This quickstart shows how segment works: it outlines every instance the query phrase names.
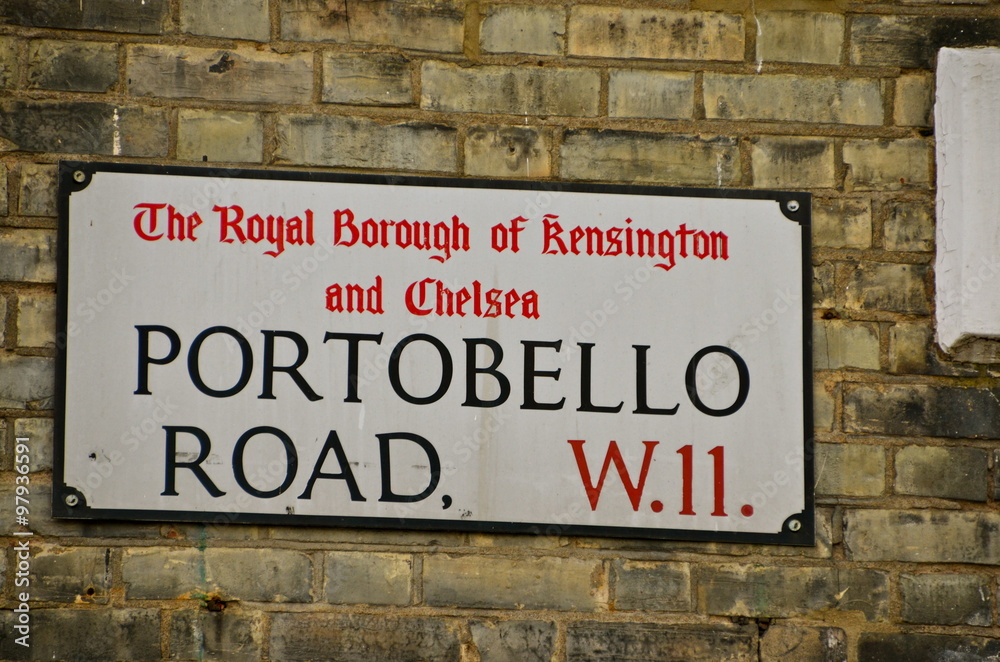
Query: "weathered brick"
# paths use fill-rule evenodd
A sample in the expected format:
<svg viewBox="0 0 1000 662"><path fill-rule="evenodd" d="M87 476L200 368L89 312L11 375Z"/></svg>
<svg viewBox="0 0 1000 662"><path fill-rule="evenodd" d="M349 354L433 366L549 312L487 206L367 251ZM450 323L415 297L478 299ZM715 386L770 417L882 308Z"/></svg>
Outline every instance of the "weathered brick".
<svg viewBox="0 0 1000 662"><path fill-rule="evenodd" d="M47 547L35 548L31 560L31 599L43 601L107 603L111 588L111 580L110 549L90 547L66 548L53 548Z"/></svg>
<svg viewBox="0 0 1000 662"><path fill-rule="evenodd" d="M604 181L649 182L698 185L732 185L740 180L740 156L737 141L726 137L702 137L682 135L666 135L640 132L580 130L567 132L561 150L561 173L565 178Z"/></svg>
<svg viewBox="0 0 1000 662"><path fill-rule="evenodd" d="M312 55L303 53L280 54L263 52L246 48L227 50L173 46L137 45L128 47L127 72L129 94L136 96L144 96L267 103L294 104L308 103L312 97Z"/></svg>
<svg viewBox="0 0 1000 662"><path fill-rule="evenodd" d="M28 660L72 660L76 662L105 662L109 660L128 660L136 662L160 660L160 612L156 609L44 609L32 608L30 648L15 644L13 625L18 615L8 609L0 613L0 625L3 633L0 637L0 659L13 661Z"/></svg>
<svg viewBox="0 0 1000 662"><path fill-rule="evenodd" d="M475 126L470 129L465 142L465 166L466 174L486 177L548 177L551 173L551 162L550 155L551 135L545 128L504 126Z"/></svg>
<svg viewBox="0 0 1000 662"><path fill-rule="evenodd" d="M412 560L410 555L387 553L336 551L325 555L325 595L328 602L337 604L409 605L412 579Z"/></svg>
<svg viewBox="0 0 1000 662"><path fill-rule="evenodd" d="M889 343L889 368L892 373L922 374L928 370L933 339L933 331L927 324L906 322L897 322L890 328Z"/></svg>
<svg viewBox="0 0 1000 662"><path fill-rule="evenodd" d="M927 267L921 265L864 263L854 268L849 276L846 291L846 302L848 307L855 310L874 310L918 314L928 314L930 310L927 281L929 276Z"/></svg>
<svg viewBox="0 0 1000 662"><path fill-rule="evenodd" d="M177 155L179 159L200 161L223 162L241 162L260 163L263 157L263 124L260 114L228 111L211 111L183 109L178 112L178 126Z"/></svg>
<svg viewBox="0 0 1000 662"><path fill-rule="evenodd" d="M323 60L323 78L322 101L330 103L372 105L405 105L414 103L411 65L410 60L401 54L326 53Z"/></svg>
<svg viewBox="0 0 1000 662"><path fill-rule="evenodd" d="M51 399L54 395L55 387L54 359L0 353L0 408L41 409L51 405Z"/></svg>
<svg viewBox="0 0 1000 662"><path fill-rule="evenodd" d="M975 438L996 439L1000 434L1000 389L992 389L911 385L878 386L860 385L848 385L845 395L845 427L849 432L909 436L929 436L953 438Z"/></svg>
<svg viewBox="0 0 1000 662"><path fill-rule="evenodd" d="M990 583L985 577L974 575L947 574L915 574L900 574L900 584L902 596L902 619L907 622L923 624L988 626L992 624Z"/></svg>
<svg viewBox="0 0 1000 662"><path fill-rule="evenodd" d="M687 60L715 60L738 61L744 57L744 30L743 19L740 15L715 12L681 11L662 9L637 9L578 5L571 8L568 31L568 53L574 56L594 57Z"/></svg>
<svg viewBox="0 0 1000 662"><path fill-rule="evenodd" d="M55 342L56 308L56 303L54 295L38 294L23 294L18 296L18 320L17 327L19 347L45 347L54 346Z"/></svg>
<svg viewBox="0 0 1000 662"><path fill-rule="evenodd" d="M180 31L192 34L266 42L270 35L270 25L267 4L253 0L189 0L182 3L180 9Z"/></svg>
<svg viewBox="0 0 1000 662"><path fill-rule="evenodd" d="M4 22L23 26L149 34L158 34L163 32L170 15L170 0L148 0L138 5L131 0L95 0L80 6L76 0L7 0L1 9Z"/></svg>
<svg viewBox="0 0 1000 662"><path fill-rule="evenodd" d="M19 418L14 421L14 431L15 437L26 438L30 451L29 468L31 472L43 471L52 469L53 447L53 435L54 421L50 418Z"/></svg>
<svg viewBox="0 0 1000 662"><path fill-rule="evenodd" d="M835 405L832 390L818 380L814 380L813 393L813 423L815 429L827 431L833 428Z"/></svg>
<svg viewBox="0 0 1000 662"><path fill-rule="evenodd" d="M878 370L880 365L879 329L876 325L866 323L837 320L816 320L813 324L813 366L817 370L851 368Z"/></svg>
<svg viewBox="0 0 1000 662"><path fill-rule="evenodd" d="M168 124L165 110L115 106L111 104L90 102L9 101L0 103L0 140L8 140L16 149L24 151L72 153L92 155L150 156L164 156L167 150Z"/></svg>
<svg viewBox="0 0 1000 662"><path fill-rule="evenodd" d="M435 555L424 559L424 598L427 605L484 608L574 609L593 610L607 601L607 587L600 563L591 560L567 558L542 558L512 559L491 557Z"/></svg>
<svg viewBox="0 0 1000 662"><path fill-rule="evenodd" d="M913 251L928 252L934 249L934 228L933 213L930 205L920 202L907 202L893 203L885 223L884 232L886 249L896 251Z"/></svg>
<svg viewBox="0 0 1000 662"><path fill-rule="evenodd" d="M333 3L322 0L281 0L281 34L284 39L304 41L327 41L339 43L368 43L393 46L405 49L451 53L459 53L463 51L464 25L464 4L458 0L349 0Z"/></svg>
<svg viewBox="0 0 1000 662"><path fill-rule="evenodd" d="M756 55L758 62L783 62L825 64L840 64L844 40L845 20L842 14L789 11L759 12L754 18L757 22Z"/></svg>
<svg viewBox="0 0 1000 662"><path fill-rule="evenodd" d="M848 552L848 558L858 561L880 561L938 563L962 563L996 565L1000 559L1000 513L935 510L851 510L846 513L844 542Z"/></svg>
<svg viewBox="0 0 1000 662"><path fill-rule="evenodd" d="M27 87L38 89L103 93L109 91L118 81L118 60L117 45L97 42L70 42L42 40L36 40L29 43L27 59Z"/></svg>
<svg viewBox="0 0 1000 662"><path fill-rule="evenodd" d="M1000 655L1000 639L978 637L912 633L862 633L858 643L858 659L867 662L896 662L903 660L910 662L942 662L946 660L952 660L964 662L989 662Z"/></svg>
<svg viewBox="0 0 1000 662"><path fill-rule="evenodd" d="M754 185L760 188L831 188L836 186L836 165L833 141L831 139L776 136L765 136L760 138L753 144L751 156Z"/></svg>
<svg viewBox="0 0 1000 662"><path fill-rule="evenodd" d="M566 15L563 9L556 7L521 5L512 6L500 5L489 5L480 27L480 47L484 52L495 53L521 53L539 55L559 55L563 54Z"/></svg>
<svg viewBox="0 0 1000 662"><path fill-rule="evenodd" d="M807 568L799 567L761 567L729 564L720 566L701 566L697 572L697 591L702 610L710 614L761 617L788 617L822 609L861 612L868 621L885 620L888 615L888 573L871 570L842 570L826 567Z"/></svg>
<svg viewBox="0 0 1000 662"><path fill-rule="evenodd" d="M7 187L8 169L5 164L0 164L0 217L7 216L8 214L8 198Z"/></svg>
<svg viewBox="0 0 1000 662"><path fill-rule="evenodd" d="M527 113L566 116L595 116L598 111L600 76L597 70L544 67L517 67L487 66L468 68L443 62L429 61L424 63L422 71L421 107L427 111L501 113L523 115Z"/></svg>
<svg viewBox="0 0 1000 662"><path fill-rule="evenodd" d="M881 495L885 487L886 456L884 448L878 446L826 443L816 443L815 451L816 494L855 497L868 497Z"/></svg>
<svg viewBox="0 0 1000 662"><path fill-rule="evenodd" d="M223 611L179 610L170 612L170 659L187 660L211 660L221 662L254 662L261 659L263 619L259 613L247 612L228 604Z"/></svg>
<svg viewBox="0 0 1000 662"><path fill-rule="evenodd" d="M706 74L704 78L704 92L706 116L710 119L751 119L861 125L881 125L883 121L882 93L880 81L872 79L842 79L830 77L807 77L783 74L769 75Z"/></svg>
<svg viewBox="0 0 1000 662"><path fill-rule="evenodd" d="M7 301L5 297L0 296L0 348L6 348L6 331L7 309Z"/></svg>
<svg viewBox="0 0 1000 662"><path fill-rule="evenodd" d="M895 463L896 470L895 491L899 494L979 501L986 502L987 496L988 452L982 449L972 448L948 448L925 446L909 446L897 451Z"/></svg>
<svg viewBox="0 0 1000 662"><path fill-rule="evenodd" d="M872 219L871 202L867 199L840 198L813 200L812 240L814 245L836 248L855 248L862 249L871 247L872 239Z"/></svg>
<svg viewBox="0 0 1000 662"><path fill-rule="evenodd" d="M26 216L56 216L57 182L57 166L41 164L25 163L20 166L20 192L18 208L19 214Z"/></svg>
<svg viewBox="0 0 1000 662"><path fill-rule="evenodd" d="M690 586L690 566L686 563L675 563L618 559L613 562L612 573L615 589L615 609L620 610L663 611L688 611L691 605Z"/></svg>
<svg viewBox="0 0 1000 662"><path fill-rule="evenodd" d="M896 90L894 110L894 123L899 126L913 126L924 127L931 126L933 121L932 113L933 109L933 79L930 75L901 75L896 82Z"/></svg>
<svg viewBox="0 0 1000 662"><path fill-rule="evenodd" d="M930 146L925 140L917 138L888 141L884 140L849 140L845 142L843 150L844 163L848 166L847 182L857 190L895 190L907 187L916 187L923 188L931 184L930 167L932 152Z"/></svg>
<svg viewBox="0 0 1000 662"><path fill-rule="evenodd" d="M56 274L56 240L55 233L44 230L28 230L0 229L0 281L12 281L46 283L54 282Z"/></svg>
<svg viewBox="0 0 1000 662"><path fill-rule="evenodd" d="M566 662L645 662L651 660L662 662L686 662L694 660L712 660L718 662L749 662L758 660L755 629L748 626L702 625L668 625L649 623L607 623L582 621L566 624Z"/></svg>
<svg viewBox="0 0 1000 662"><path fill-rule="evenodd" d="M492 621L472 620L469 624L473 642L479 655L480 662L549 662L553 657L557 633L555 624L550 622L534 621Z"/></svg>
<svg viewBox="0 0 1000 662"><path fill-rule="evenodd" d="M1000 18L944 16L857 15L851 20L850 51L851 63L858 65L929 69L933 68L937 53L943 47L960 48L982 46L1000 46Z"/></svg>
<svg viewBox="0 0 1000 662"><path fill-rule="evenodd" d="M808 627L780 624L771 624L761 636L760 655L760 662L848 662L847 642L847 636L843 629L831 627Z"/></svg>
<svg viewBox="0 0 1000 662"><path fill-rule="evenodd" d="M324 659L341 659L356 662L413 662L417 660L432 660L436 662L460 662L460 648L457 627L444 618L401 618L359 614L279 613L274 615L271 626L270 657L291 662Z"/></svg>
<svg viewBox="0 0 1000 662"><path fill-rule="evenodd" d="M126 595L129 599L159 599L200 598L207 594L217 593L224 599L281 602L308 602L312 601L311 590L312 564L307 554L289 550L220 548L201 551L197 549L152 547L127 550L123 561L123 581L127 584ZM247 582L246 577L254 577L254 582Z"/></svg>
<svg viewBox="0 0 1000 662"><path fill-rule="evenodd" d="M612 117L625 117L667 119L688 119L694 116L694 75L690 73L637 70L612 70L609 74L608 103L608 115Z"/></svg>
<svg viewBox="0 0 1000 662"><path fill-rule="evenodd" d="M813 276L812 299L814 308L832 308L836 306L836 300L838 292L835 287L835 265L829 262L824 262L813 266Z"/></svg>
<svg viewBox="0 0 1000 662"><path fill-rule="evenodd" d="M11 36L0 36L0 89L11 89L16 86L18 77L18 54L19 44L18 40Z"/></svg>
<svg viewBox="0 0 1000 662"><path fill-rule="evenodd" d="M295 164L444 172L454 172L457 167L457 131L450 127L421 123L381 124L368 119L330 116L292 115L279 118L277 159Z"/></svg>

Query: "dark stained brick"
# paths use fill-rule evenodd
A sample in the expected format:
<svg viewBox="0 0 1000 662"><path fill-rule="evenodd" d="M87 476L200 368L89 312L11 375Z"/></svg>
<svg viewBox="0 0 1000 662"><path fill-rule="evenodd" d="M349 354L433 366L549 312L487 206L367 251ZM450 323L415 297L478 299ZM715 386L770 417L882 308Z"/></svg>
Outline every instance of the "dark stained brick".
<svg viewBox="0 0 1000 662"><path fill-rule="evenodd" d="M939 662L993 662L1000 653L1000 639L974 637L922 634L866 633L861 635L858 647L858 659L867 662Z"/></svg>
<svg viewBox="0 0 1000 662"><path fill-rule="evenodd" d="M692 626L679 626L644 623L606 623L586 621L568 624L567 629L566 662L646 662L653 660L660 662L692 662L696 661L731 662L745 662L756 661L756 627Z"/></svg>
<svg viewBox="0 0 1000 662"><path fill-rule="evenodd" d="M81 3L77 0L5 0L0 6L0 23L4 22L22 26L152 34L162 33L170 11L170 0L145 0L139 3L132 0L87 0Z"/></svg>
<svg viewBox="0 0 1000 662"><path fill-rule="evenodd" d="M877 387L865 385L853 385L846 388L844 406L844 426L847 431L858 433L957 438L1000 438L1000 389L982 389L926 386L922 385Z"/></svg>

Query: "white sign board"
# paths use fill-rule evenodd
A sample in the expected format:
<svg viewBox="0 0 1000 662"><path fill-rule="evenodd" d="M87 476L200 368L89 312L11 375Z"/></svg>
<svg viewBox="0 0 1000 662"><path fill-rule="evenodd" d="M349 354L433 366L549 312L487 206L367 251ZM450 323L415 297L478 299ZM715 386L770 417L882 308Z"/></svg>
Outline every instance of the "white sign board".
<svg viewBox="0 0 1000 662"><path fill-rule="evenodd" d="M54 506L55 516L527 532L812 544L808 255L810 201L807 194L476 181L66 163L62 164L61 396Z"/></svg>

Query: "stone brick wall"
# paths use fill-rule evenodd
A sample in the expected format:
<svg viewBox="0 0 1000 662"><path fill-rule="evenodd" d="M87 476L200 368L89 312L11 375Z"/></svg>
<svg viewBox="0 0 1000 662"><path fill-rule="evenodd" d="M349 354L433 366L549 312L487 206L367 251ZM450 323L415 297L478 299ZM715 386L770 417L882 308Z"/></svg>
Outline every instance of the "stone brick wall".
<svg viewBox="0 0 1000 662"><path fill-rule="evenodd" d="M4 0L0 5L0 452L0 533L6 549L0 560L0 658L16 660L530 660L564 662L650 660L994 660L1000 653L996 567L1000 560L1000 481L995 474L1000 408L997 367L954 362L936 350L933 325L934 169L931 108L936 51L943 46L1000 45L1000 13L990 0L819 0L542 1L370 0ZM91 523L48 519L52 464L56 250L55 163L63 158L489 177L807 190L814 194L814 303L817 544L811 548L581 538L270 527ZM13 641L17 561L13 548L14 439L32 439L32 648Z"/></svg>

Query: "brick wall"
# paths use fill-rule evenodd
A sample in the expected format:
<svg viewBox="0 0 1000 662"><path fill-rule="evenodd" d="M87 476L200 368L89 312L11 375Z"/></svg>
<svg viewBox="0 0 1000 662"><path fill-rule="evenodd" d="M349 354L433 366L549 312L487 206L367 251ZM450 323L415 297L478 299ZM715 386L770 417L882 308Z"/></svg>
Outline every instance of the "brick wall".
<svg viewBox="0 0 1000 662"><path fill-rule="evenodd" d="M994 474L1000 412L996 367L954 362L936 351L932 318L934 226L932 91L937 48L1000 44L1000 13L990 1L713 0L476 3L448 0L7 0L0 4L0 490L3 536L0 658L43 660L555 660L993 660L1000 652L996 566L1000 561L1000 482ZM277 527L99 523L47 519L52 460L55 330L55 163L62 158L468 176L805 190L814 193L814 301L817 546L810 548L607 539ZM13 538L14 439L32 438L32 648L13 642L17 538Z"/></svg>

